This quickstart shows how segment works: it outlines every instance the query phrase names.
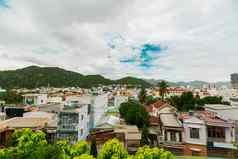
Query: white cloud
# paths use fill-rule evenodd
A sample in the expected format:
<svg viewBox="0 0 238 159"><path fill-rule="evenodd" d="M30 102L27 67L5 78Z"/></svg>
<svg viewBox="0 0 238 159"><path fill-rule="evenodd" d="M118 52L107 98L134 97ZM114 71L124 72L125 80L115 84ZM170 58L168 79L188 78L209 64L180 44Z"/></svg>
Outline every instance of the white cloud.
<svg viewBox="0 0 238 159"><path fill-rule="evenodd" d="M236 0L160 0L147 2L147 0L122 0L118 1L114 0L104 0L100 1L92 0L49 0L11 0L9 3L9 9L0 9L0 69L12 69L34 64L45 66L57 66L87 74L102 74L111 78L118 78L124 76L130 75L149 78L163 78L174 81L187 80L205 80L212 81L229 80L229 74L233 72L237 72L237 61L238 57L236 45L238 38L238 4ZM166 45L168 48L160 57L154 61L158 67L146 70L134 65L120 63L121 58L132 54L131 49L127 46L134 46L138 47L146 43L152 43ZM117 49L111 49L107 44L106 35L115 33L122 36L124 40L118 44Z"/></svg>

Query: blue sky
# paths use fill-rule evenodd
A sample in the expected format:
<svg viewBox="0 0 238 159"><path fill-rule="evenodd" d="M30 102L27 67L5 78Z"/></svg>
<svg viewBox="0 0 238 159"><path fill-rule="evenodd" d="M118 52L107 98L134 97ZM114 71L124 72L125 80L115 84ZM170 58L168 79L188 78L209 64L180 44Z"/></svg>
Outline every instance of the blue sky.
<svg viewBox="0 0 238 159"><path fill-rule="evenodd" d="M8 7L7 2L7 0L0 0L0 7Z"/></svg>
<svg viewBox="0 0 238 159"><path fill-rule="evenodd" d="M166 79L173 81L188 81L192 80L219 81L229 80L230 73L238 72L238 65L237 61L238 57L237 49L238 33L238 0L158 0L149 2L146 0L122 0L118 1L114 0L104 0L99 2L94 0L80 0L76 1L62 0L60 4L57 0L0 0L0 70L13 69L19 68L31 65L48 66L56 66L86 74L101 74L107 77L114 79L126 76L134 76L144 78Z"/></svg>

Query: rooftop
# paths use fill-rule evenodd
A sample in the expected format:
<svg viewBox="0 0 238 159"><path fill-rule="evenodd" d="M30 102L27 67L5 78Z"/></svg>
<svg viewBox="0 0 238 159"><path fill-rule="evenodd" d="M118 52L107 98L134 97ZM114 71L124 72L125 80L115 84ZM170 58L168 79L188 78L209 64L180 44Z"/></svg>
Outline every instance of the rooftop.
<svg viewBox="0 0 238 159"><path fill-rule="evenodd" d="M0 122L0 132L5 130L6 129L24 128L42 128L46 126L53 127L57 126L53 124L56 124L52 122L49 118L35 117L17 117L13 118Z"/></svg>
<svg viewBox="0 0 238 159"><path fill-rule="evenodd" d="M163 125L163 126L170 127L182 127L182 126L181 122L177 119L177 116L173 113L168 113L164 114L160 114L160 119Z"/></svg>
<svg viewBox="0 0 238 159"><path fill-rule="evenodd" d="M217 104L209 104L205 105L205 108L216 110L221 110L234 109L238 109L238 106L225 105Z"/></svg>

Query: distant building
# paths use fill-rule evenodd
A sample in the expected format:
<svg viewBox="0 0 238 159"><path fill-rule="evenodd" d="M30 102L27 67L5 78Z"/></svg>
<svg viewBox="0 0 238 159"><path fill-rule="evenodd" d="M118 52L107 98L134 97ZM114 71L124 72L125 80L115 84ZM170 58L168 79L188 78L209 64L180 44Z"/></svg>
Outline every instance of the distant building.
<svg viewBox="0 0 238 159"><path fill-rule="evenodd" d="M38 105L47 104L48 97L47 94L38 94L32 93L34 94L27 94L23 95L23 104L30 105Z"/></svg>
<svg viewBox="0 0 238 159"><path fill-rule="evenodd" d="M231 80L232 88L234 89L238 89L238 73L233 73L235 74L231 74Z"/></svg>

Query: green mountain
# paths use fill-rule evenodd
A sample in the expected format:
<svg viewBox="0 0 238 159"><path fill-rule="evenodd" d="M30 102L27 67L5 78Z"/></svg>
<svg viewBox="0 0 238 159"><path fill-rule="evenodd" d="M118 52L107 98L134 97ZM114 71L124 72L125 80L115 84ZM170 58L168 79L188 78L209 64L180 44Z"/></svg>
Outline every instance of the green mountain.
<svg viewBox="0 0 238 159"><path fill-rule="evenodd" d="M121 84L123 84L136 85L140 84L141 86L148 87L152 86L153 85L149 83L142 79L131 77L126 77L121 79L120 79L116 81L116 83Z"/></svg>
<svg viewBox="0 0 238 159"><path fill-rule="evenodd" d="M144 81L144 80L131 77L128 77L114 81L103 77L104 76L98 75L83 75L79 73L74 72L55 67L43 67L32 66L21 69L5 71L0 71L0 86L7 89L16 88L34 88L43 86L62 87L71 87L76 86L84 88L89 88L93 86L97 86L101 84L103 85L118 84L141 85L147 87L152 85Z"/></svg>

